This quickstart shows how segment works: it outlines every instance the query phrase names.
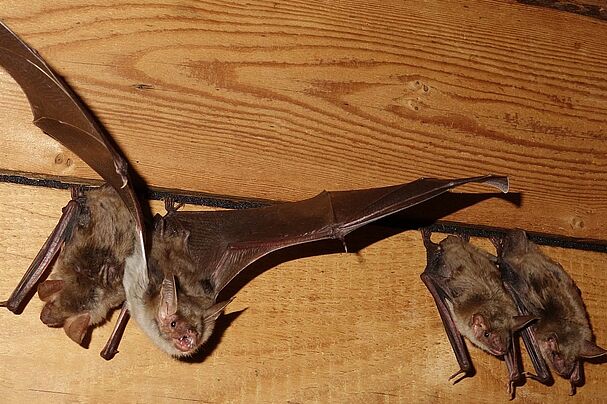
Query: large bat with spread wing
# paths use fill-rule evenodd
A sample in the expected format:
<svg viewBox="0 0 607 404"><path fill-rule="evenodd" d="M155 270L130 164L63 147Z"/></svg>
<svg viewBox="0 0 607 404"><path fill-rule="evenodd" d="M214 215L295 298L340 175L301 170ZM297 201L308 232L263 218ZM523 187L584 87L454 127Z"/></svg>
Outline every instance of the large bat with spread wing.
<svg viewBox="0 0 607 404"><path fill-rule="evenodd" d="M162 349L175 356L190 355L209 338L216 320L228 302L217 302L219 292L241 271L257 259L278 249L322 239L342 239L350 232L368 223L433 198L455 187L470 183L485 183L506 192L508 185L506 177L488 176L451 180L421 179L405 185L357 191L324 192L309 200L249 210L191 213L179 212L170 205L167 216L157 218L151 242L151 260L146 267L141 209L131 184L126 164L101 127L74 93L46 64L37 53L19 39L5 25L0 25L0 62L23 88L32 106L36 125L72 150L100 174L110 184L97 190L83 192L76 190L58 225L13 294L3 305L16 312L38 282L55 256L59 255L50 279L38 285L38 294L46 302L41 315L43 322L55 326L63 325L69 337L80 343L89 326L99 321L109 309L126 298L115 332L102 354L106 359L114 355L128 317L126 306L145 331Z"/></svg>
<svg viewBox="0 0 607 404"><path fill-rule="evenodd" d="M109 309L123 303L122 273L125 265L146 267L142 211L130 179L128 165L102 127L71 88L48 66L38 53L22 41L4 24L0 21L0 63L22 88L31 105L35 125L75 153L95 170L109 185L88 191L73 189L72 199L64 209L59 223L8 300L0 304L13 312L19 312L53 260L58 255L50 280L41 283L38 288L39 295L46 302L40 318L50 326L63 326L69 337L80 343L89 327L102 321ZM112 356L106 349L103 354ZM121 319L127 314L123 311Z"/></svg>
<svg viewBox="0 0 607 404"><path fill-rule="evenodd" d="M169 203L167 207L168 213L163 217L156 217L149 258L149 271L125 271L124 284L130 313L158 346L166 352L176 357L188 356L194 353L211 335L215 322L229 301L217 301L218 295L231 280L254 261L277 250L300 244L326 239L343 239L347 234L367 224L440 195L455 187L471 183L487 184L506 192L509 186L506 177L488 175L479 177L460 179L443 179L423 178L407 184L372 189L321 193L310 199L260 208L228 211L190 212L177 210Z"/></svg>

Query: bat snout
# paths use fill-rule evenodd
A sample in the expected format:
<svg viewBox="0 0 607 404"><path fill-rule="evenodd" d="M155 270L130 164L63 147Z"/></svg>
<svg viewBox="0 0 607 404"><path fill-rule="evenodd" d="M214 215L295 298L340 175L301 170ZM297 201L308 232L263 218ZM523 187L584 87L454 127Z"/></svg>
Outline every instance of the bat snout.
<svg viewBox="0 0 607 404"><path fill-rule="evenodd" d="M504 356L507 352L507 344L501 336L495 333L489 338L488 343L491 353L496 356Z"/></svg>
<svg viewBox="0 0 607 404"><path fill-rule="evenodd" d="M179 350L183 352L189 352L195 350L198 346L198 335L195 331L189 330L181 335L173 338L173 343L175 347Z"/></svg>

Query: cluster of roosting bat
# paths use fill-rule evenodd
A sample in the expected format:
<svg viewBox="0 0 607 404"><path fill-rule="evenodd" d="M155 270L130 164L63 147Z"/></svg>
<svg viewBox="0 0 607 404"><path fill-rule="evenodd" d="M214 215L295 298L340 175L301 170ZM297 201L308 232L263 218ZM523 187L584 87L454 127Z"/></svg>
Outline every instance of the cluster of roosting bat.
<svg viewBox="0 0 607 404"><path fill-rule="evenodd" d="M323 239L343 240L347 234L369 223L424 202L463 184L480 183L508 192L507 177L490 175L458 179L423 178L406 184L372 189L321 193L312 199L252 209L204 212L181 211L169 200L166 204L167 214L149 219L148 209L132 185L130 168L105 131L74 92L44 61L39 55L0 22L0 63L23 89L32 107L35 125L70 149L100 174L107 184L98 188L75 188L57 226L8 300L0 304L13 312L20 312L35 289L45 304L39 317L46 325L63 328L69 338L80 344L90 329L104 320L110 310L123 306L114 331L101 355L108 360L114 356L130 315L159 348L175 357L191 356L209 339L216 321L231 300L219 299L220 293L234 277L256 260L279 249ZM587 317L579 292L561 267L546 257L520 232L514 232L497 242L498 258L471 246L466 240L451 235L439 244L431 243L428 232L423 232L428 255L428 266L421 276L434 297L461 369L457 374L470 372L472 368L462 335L491 354L505 357L510 373L510 392L521 377L513 335L520 331L536 368L537 375L525 374L543 381L551 379L546 362L575 385L580 381L580 359L606 354L604 350L594 345Z"/></svg>
<svg viewBox="0 0 607 404"><path fill-rule="evenodd" d="M503 358L508 368L509 377L508 392L514 398L514 386L525 376L547 384L553 382L547 363L561 376L570 379L572 396L577 386L582 383L582 360L606 355L607 351L594 343L589 321L580 292L562 266L545 255L527 236L523 230L512 230L502 237L492 239L497 251L497 257L471 244L468 239L451 235L437 244L431 242L429 231L421 230L427 252L427 266L421 276L434 299L460 368L451 378L472 372L472 365L462 336L488 353ZM516 337L520 332L536 373L521 372L519 361L520 354Z"/></svg>

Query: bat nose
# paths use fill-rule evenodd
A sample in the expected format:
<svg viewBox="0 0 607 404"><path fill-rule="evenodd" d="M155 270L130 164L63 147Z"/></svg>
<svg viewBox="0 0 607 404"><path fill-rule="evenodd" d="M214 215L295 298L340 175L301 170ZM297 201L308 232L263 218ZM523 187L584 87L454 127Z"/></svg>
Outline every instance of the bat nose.
<svg viewBox="0 0 607 404"><path fill-rule="evenodd" d="M491 346L492 354L499 356L505 355L507 351L507 347L502 338L498 335L494 335L490 342Z"/></svg>

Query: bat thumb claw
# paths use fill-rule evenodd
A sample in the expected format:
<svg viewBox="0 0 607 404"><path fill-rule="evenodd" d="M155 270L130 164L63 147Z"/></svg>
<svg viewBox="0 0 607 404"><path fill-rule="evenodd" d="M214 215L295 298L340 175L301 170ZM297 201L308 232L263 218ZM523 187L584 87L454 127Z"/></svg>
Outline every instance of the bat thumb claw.
<svg viewBox="0 0 607 404"><path fill-rule="evenodd" d="M448 381L454 381L451 383L456 384L464 378L466 377L467 373L467 371L463 369L461 369L449 377ZM464 375L460 377L457 377L461 375Z"/></svg>

